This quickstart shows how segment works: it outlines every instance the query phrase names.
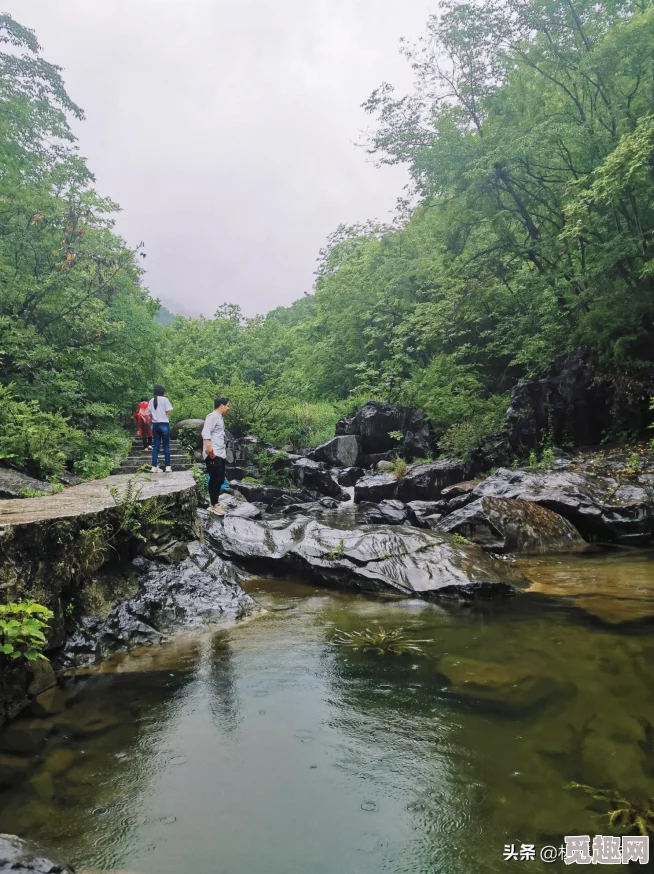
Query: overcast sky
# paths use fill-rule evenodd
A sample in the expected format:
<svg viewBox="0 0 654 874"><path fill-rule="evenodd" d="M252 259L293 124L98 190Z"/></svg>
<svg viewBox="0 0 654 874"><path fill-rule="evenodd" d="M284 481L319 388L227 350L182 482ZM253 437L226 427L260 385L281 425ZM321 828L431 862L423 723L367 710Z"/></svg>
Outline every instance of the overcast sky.
<svg viewBox="0 0 654 874"><path fill-rule="evenodd" d="M418 38L436 2L427 0L4 0L0 8L36 31L47 59L62 66L69 95L86 111L86 122L74 126L100 192L122 205L116 228L132 246L145 241L146 286L178 313L211 315L221 302L238 302L248 316L290 303L311 289L318 251L337 224L389 217L407 179L402 168L376 169L355 142L371 122L360 105L384 79L407 90L412 77L407 63L398 53L399 37Z"/></svg>

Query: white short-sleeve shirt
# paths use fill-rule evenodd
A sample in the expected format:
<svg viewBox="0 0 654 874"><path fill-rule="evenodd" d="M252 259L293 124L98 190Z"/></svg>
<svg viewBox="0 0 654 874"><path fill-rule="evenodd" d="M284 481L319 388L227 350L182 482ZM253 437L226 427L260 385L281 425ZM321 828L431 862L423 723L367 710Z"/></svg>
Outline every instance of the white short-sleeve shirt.
<svg viewBox="0 0 654 874"><path fill-rule="evenodd" d="M172 411L173 407L168 398L164 396L160 396L157 400L157 408L154 407L154 398L150 400L148 409L152 417L153 423L166 423L169 421L168 412Z"/></svg>

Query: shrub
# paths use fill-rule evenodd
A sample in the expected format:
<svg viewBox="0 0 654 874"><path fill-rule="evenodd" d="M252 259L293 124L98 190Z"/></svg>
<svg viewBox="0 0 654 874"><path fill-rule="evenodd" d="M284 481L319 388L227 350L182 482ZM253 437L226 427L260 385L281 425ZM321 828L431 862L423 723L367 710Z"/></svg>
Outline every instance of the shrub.
<svg viewBox="0 0 654 874"><path fill-rule="evenodd" d="M42 650L46 642L44 631L48 626L48 622L53 618L53 613L48 608L33 602L19 602L17 603L0 604L0 654L7 656L12 660L23 658L29 661L34 661L38 659L45 659Z"/></svg>
<svg viewBox="0 0 654 874"><path fill-rule="evenodd" d="M0 420L0 459L7 459L18 465L30 467L39 477L63 472L66 463L84 443L84 436L81 432L71 427L66 418L58 413L46 412L41 409L38 402L17 400L11 386L0 386L0 406L2 413Z"/></svg>

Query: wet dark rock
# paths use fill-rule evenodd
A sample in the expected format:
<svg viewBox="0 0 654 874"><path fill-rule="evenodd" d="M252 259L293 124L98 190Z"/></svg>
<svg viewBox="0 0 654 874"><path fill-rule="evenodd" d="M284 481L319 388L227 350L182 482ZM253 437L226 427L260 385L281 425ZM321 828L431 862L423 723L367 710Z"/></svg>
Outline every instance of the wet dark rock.
<svg viewBox="0 0 654 874"><path fill-rule="evenodd" d="M431 449L431 438L425 414L421 411L411 407L401 406L373 401L369 401L353 417L340 420L336 426L336 435L355 435L359 437L360 449L363 454L382 453L392 450L398 451L407 459L425 457ZM403 435L401 442L388 435L393 432L399 432Z"/></svg>
<svg viewBox="0 0 654 874"><path fill-rule="evenodd" d="M14 499L22 497L23 491L38 491L47 494L51 493L53 487L50 483L36 479L25 474L7 467L0 466L0 499Z"/></svg>
<svg viewBox="0 0 654 874"><path fill-rule="evenodd" d="M417 520L418 524L422 525L426 528L426 521L435 514L441 514L445 511L447 504L444 500L437 501L414 501L408 502L407 506L411 508Z"/></svg>
<svg viewBox="0 0 654 874"><path fill-rule="evenodd" d="M238 516L244 518L260 518L262 514L262 510L260 506L241 499L241 500L233 496L223 494L220 498L220 505L225 511L227 515Z"/></svg>
<svg viewBox="0 0 654 874"><path fill-rule="evenodd" d="M54 671L50 662L45 659L40 659L31 663L29 667L31 678L27 687L27 693L30 697L34 697L55 685L56 681Z"/></svg>
<svg viewBox="0 0 654 874"><path fill-rule="evenodd" d="M537 504L519 499L506 499L486 497L474 501L462 509L450 514L440 521L435 529L449 533L457 533L492 551L510 553L535 553L571 551L583 549L587 546L576 528L566 519Z"/></svg>
<svg viewBox="0 0 654 874"><path fill-rule="evenodd" d="M353 467L357 465L359 454L359 441L356 435L342 435L336 437L307 453L307 457L312 460L318 462L322 462L331 467L340 467L344 468Z"/></svg>
<svg viewBox="0 0 654 874"><path fill-rule="evenodd" d="M469 480L467 481L459 482L447 487L442 490L442 497L449 501L455 498L471 493L478 484L478 480Z"/></svg>
<svg viewBox="0 0 654 874"><path fill-rule="evenodd" d="M353 529L341 529L307 517L273 520L264 522L231 518L213 521L207 514L204 518L206 539L221 555L256 569L281 569L308 574L322 583L364 590L392 592L399 595L429 597L449 597L500 596L514 593L512 573L506 565L489 557L476 545L457 544L453 537L408 527L362 525Z"/></svg>
<svg viewBox="0 0 654 874"><path fill-rule="evenodd" d="M43 874L74 874L75 869L64 862L49 852L45 853L35 844L13 835L0 834L0 874Z"/></svg>
<svg viewBox="0 0 654 874"><path fill-rule="evenodd" d="M364 472L362 468L358 467L349 467L334 471L334 476L337 482L343 487L351 487L355 485L357 481L364 476Z"/></svg>
<svg viewBox="0 0 654 874"><path fill-rule="evenodd" d="M429 463L409 466L399 485L398 497L407 502L417 500L436 500L440 498L445 488L461 481L465 475L465 471L460 463L446 459Z"/></svg>
<svg viewBox="0 0 654 874"><path fill-rule="evenodd" d="M442 513L435 513L426 516L421 520L425 526L431 529L437 529L438 524L443 517Z"/></svg>
<svg viewBox="0 0 654 874"><path fill-rule="evenodd" d="M307 458L300 458L292 464L292 472L295 484L331 497L343 496L341 488L332 476L328 468L324 465Z"/></svg>
<svg viewBox="0 0 654 874"><path fill-rule="evenodd" d="M335 510L341 506L340 502L333 498L325 497L316 501L289 505L280 510L282 514L287 516L294 515L322 513Z"/></svg>
<svg viewBox="0 0 654 874"><path fill-rule="evenodd" d="M654 489L650 486L620 481L612 477L603 477L570 471L538 471L501 469L478 485L471 494L475 499L484 497L517 498L536 503L568 519L587 540L601 539L627 542L651 537L654 530Z"/></svg>
<svg viewBox="0 0 654 874"><path fill-rule="evenodd" d="M383 500L379 504L363 502L358 505L358 512L360 521L366 524L380 524L401 525L407 523L411 525L418 525L418 521L414 512L410 506L398 500Z"/></svg>
<svg viewBox="0 0 654 874"><path fill-rule="evenodd" d="M383 470L380 465L389 463L395 466L396 453L390 450L382 453L364 454L360 455L359 463L365 470Z"/></svg>
<svg viewBox="0 0 654 874"><path fill-rule="evenodd" d="M384 500L392 500L397 498L398 492L398 480L394 474L379 474L366 476L358 480L355 485L354 496L355 503L368 502L378 503Z"/></svg>
<svg viewBox="0 0 654 874"><path fill-rule="evenodd" d="M444 512L449 513L460 510L462 508L475 501L475 496L474 491L458 495L447 502Z"/></svg>
<svg viewBox="0 0 654 874"><path fill-rule="evenodd" d="M216 556L211 560L207 549L194 544L188 558L176 567L167 567L139 558L133 563L139 574L139 589L134 597L117 605L105 619L90 617L81 620L77 631L67 642L60 660L64 666L99 661L112 652L127 650L139 645L160 643L166 636L187 629L200 628L217 622L227 616L239 616L253 608L256 603L234 582L227 582L224 574L225 562Z"/></svg>
<svg viewBox="0 0 654 874"><path fill-rule="evenodd" d="M261 503L267 506L283 506L293 503L300 503L314 500L314 495L305 489L295 489L276 486L264 485L260 483L247 483L240 481L231 481L230 486L241 494L251 503Z"/></svg>

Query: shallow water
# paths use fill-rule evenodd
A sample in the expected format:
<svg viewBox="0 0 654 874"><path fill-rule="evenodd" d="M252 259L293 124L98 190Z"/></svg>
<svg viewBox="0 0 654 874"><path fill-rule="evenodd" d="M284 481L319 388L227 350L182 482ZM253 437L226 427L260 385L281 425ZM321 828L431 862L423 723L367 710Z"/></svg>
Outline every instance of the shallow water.
<svg viewBox="0 0 654 874"><path fill-rule="evenodd" d="M333 592L288 581L254 582L250 589L269 612L227 630L174 641L159 648L116 658L101 671L77 678L65 692L66 709L53 719L54 731L21 787L0 796L0 829L51 844L83 868L161 874L369 874L468 874L512 870L502 858L505 843L561 844L563 834L608 833L605 819L588 809L589 797L562 789L569 780L620 788L629 797L654 795L654 688L651 675L654 625L611 625L567 599L534 594L473 607L378 599ZM654 563L648 555L607 555L524 563L523 570L540 582L574 591L574 580L602 579L602 589L630 577L623 563L633 561L639 587L654 590ZM404 627L412 638L432 640L421 655L382 655L352 651L332 644L335 629L361 630L378 623L386 629ZM550 866L534 860L528 871L564 870L562 861Z"/></svg>

